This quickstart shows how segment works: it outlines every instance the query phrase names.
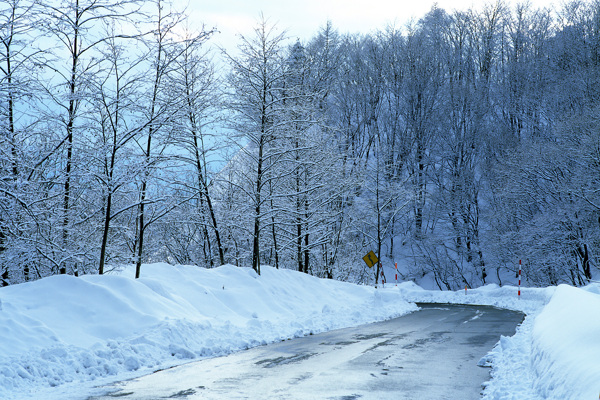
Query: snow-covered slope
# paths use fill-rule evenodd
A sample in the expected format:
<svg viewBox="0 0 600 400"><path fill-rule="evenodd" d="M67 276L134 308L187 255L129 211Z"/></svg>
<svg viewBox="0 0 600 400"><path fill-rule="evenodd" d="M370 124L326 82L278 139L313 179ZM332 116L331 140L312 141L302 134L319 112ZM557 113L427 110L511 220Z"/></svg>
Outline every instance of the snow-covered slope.
<svg viewBox="0 0 600 400"><path fill-rule="evenodd" d="M260 278L252 269L227 266L209 270L190 266L171 266L167 264L143 265L143 278L135 280L133 270L127 269L115 275L73 277L62 275L0 289L0 399L49 399L55 394L57 399L65 399L63 392L71 387L83 388L85 382L114 380L137 375L195 358L218 355L287 338L386 319L413 311L417 308L403 300L398 292L377 291L373 288L317 278L293 271L263 267ZM60 386L54 390L46 388Z"/></svg>

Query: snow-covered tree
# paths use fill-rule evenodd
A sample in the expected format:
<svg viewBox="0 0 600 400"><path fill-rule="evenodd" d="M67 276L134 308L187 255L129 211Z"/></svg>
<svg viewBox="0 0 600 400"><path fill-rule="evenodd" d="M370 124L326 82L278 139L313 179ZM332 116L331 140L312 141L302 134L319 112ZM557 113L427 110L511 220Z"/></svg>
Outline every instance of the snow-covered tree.
<svg viewBox="0 0 600 400"><path fill-rule="evenodd" d="M286 74L282 48L286 32L280 32L263 17L256 25L252 36L240 35L239 55L227 55L232 71L228 81L232 91L229 106L235 114L235 120L232 124L240 151L250 160L250 169L238 172L241 176L240 189L245 191L252 208L249 212L253 215L253 224L251 228L252 248L252 268L260 274L261 254L261 237L272 210L268 210L273 186L277 177L273 173L279 158L272 145L279 135L278 117L282 104L283 88Z"/></svg>

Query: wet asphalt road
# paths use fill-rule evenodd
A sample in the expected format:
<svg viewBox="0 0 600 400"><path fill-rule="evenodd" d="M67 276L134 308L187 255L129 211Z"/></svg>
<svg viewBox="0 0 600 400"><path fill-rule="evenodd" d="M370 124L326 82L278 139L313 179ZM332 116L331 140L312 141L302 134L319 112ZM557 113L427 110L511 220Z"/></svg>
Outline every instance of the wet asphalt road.
<svg viewBox="0 0 600 400"><path fill-rule="evenodd" d="M483 306L420 304L421 310L397 319L353 328L343 329L255 348L223 357L204 360L161 371L135 380L118 383L106 388L106 395L88 399L97 400L220 399L321 399L350 400L354 399L467 400L480 398L483 383L489 379L489 369L477 366L478 361L492 348L502 335L511 336L524 317L520 313Z"/></svg>

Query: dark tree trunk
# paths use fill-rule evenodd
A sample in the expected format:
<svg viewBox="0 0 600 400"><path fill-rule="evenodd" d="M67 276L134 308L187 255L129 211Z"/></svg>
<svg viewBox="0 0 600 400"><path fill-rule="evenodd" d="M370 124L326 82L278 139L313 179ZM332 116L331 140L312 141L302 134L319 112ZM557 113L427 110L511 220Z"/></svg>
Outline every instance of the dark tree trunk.
<svg viewBox="0 0 600 400"><path fill-rule="evenodd" d="M298 271L301 272L305 272L305 269L303 264L302 253L302 229L301 220L300 216L297 216L296 220L297 234L297 239L296 237L297 245L297 252L296 250L297 255ZM299 205L296 206L299 207ZM297 203L299 202L298 200Z"/></svg>
<svg viewBox="0 0 600 400"><path fill-rule="evenodd" d="M219 255L219 265L224 265L225 263L224 252L219 231L216 217L209 192L207 181L207 174L203 165L201 155L199 151L200 145L198 136L198 132L194 129L192 133L195 148L196 166L198 177L199 188L201 192L201 196L206 200L211 223L215 237L216 242ZM193 127L196 123L196 120L193 115L190 115L190 121ZM211 257L211 266L212 264L212 255Z"/></svg>
<svg viewBox="0 0 600 400"><path fill-rule="evenodd" d="M416 177L417 181L416 188L416 198L415 221L415 236L418 240L423 238L423 211L425 203L425 192L426 188L425 179L425 173L424 154L425 150L421 144L419 143L417 147L417 172Z"/></svg>
<svg viewBox="0 0 600 400"><path fill-rule="evenodd" d="M587 244L583 244L583 245L579 247L578 251L582 261L582 266L584 274L585 277L588 281L592 279L590 261L588 248Z"/></svg>
<svg viewBox="0 0 600 400"><path fill-rule="evenodd" d="M142 187L140 201L138 217L138 237L137 244L136 265L136 269L135 278L137 279L140 277L142 260L145 228L145 224L144 220L145 214L145 209L146 191L147 187L146 178L142 184Z"/></svg>
<svg viewBox="0 0 600 400"><path fill-rule="evenodd" d="M71 179L73 152L73 135L77 104L75 99L76 89L77 68L79 59L79 48L80 38L79 34L80 20L80 16L79 1L77 1L75 11L75 27L72 45L72 56L71 73L69 85L69 90L70 96L68 113L67 134L67 150L65 176L63 206L62 236L64 249L68 249L69 236L68 227L70 221L69 217L71 192Z"/></svg>
<svg viewBox="0 0 600 400"><path fill-rule="evenodd" d="M273 216L271 221L272 225L272 233L273 243L275 262L275 268L279 270L279 259L278 246L276 232L275 221L275 217Z"/></svg>
<svg viewBox="0 0 600 400"><path fill-rule="evenodd" d="M113 147L111 152L110 165L108 165L108 193L106 203L104 223L102 240L100 253L99 268L99 273L101 276L104 272L109 231L111 218L112 200L113 190L112 186L113 178L113 172L115 167L116 159L117 132L113 130Z"/></svg>
<svg viewBox="0 0 600 400"><path fill-rule="evenodd" d="M106 251L108 239L108 234L110 225L111 213L112 193L109 189L109 192L107 198L106 210L105 215L102 240L100 254L99 268L98 272L101 276L104 272L104 268L106 256Z"/></svg>
<svg viewBox="0 0 600 400"><path fill-rule="evenodd" d="M255 214L253 242L252 263L252 267L260 276L260 223L261 201L261 193L263 173L262 168L263 160L264 132L260 137L258 149L258 157L257 170ZM263 126L267 124L263 116Z"/></svg>

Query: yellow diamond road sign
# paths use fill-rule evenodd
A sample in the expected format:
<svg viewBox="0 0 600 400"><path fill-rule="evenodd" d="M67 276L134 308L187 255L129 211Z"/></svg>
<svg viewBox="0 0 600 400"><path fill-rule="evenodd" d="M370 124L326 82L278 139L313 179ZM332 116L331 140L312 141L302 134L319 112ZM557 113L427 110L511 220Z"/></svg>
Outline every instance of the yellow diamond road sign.
<svg viewBox="0 0 600 400"><path fill-rule="evenodd" d="M378 261L378 259L374 252L372 251L371 250L368 254L363 257L363 259L369 268L373 267Z"/></svg>

